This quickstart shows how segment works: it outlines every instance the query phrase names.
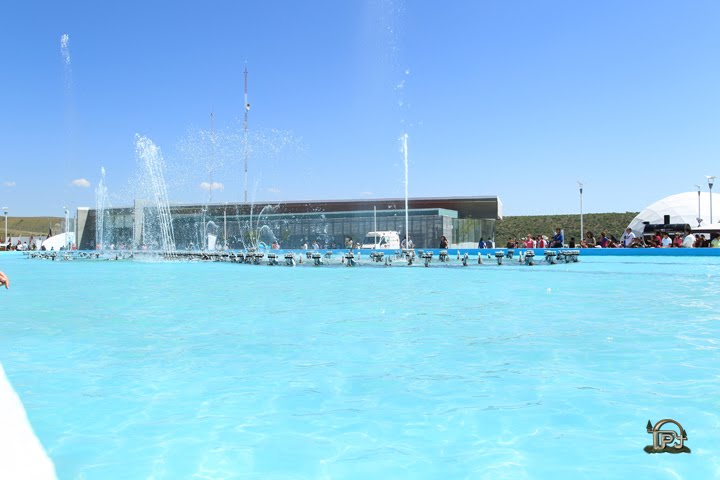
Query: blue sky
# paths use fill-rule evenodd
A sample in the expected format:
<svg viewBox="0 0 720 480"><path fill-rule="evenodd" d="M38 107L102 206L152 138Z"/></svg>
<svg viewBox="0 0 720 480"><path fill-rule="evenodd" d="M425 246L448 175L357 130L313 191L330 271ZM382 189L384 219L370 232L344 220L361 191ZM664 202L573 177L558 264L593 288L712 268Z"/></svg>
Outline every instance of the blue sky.
<svg viewBox="0 0 720 480"><path fill-rule="evenodd" d="M0 12L0 184L1 202L14 215L62 215L62 207L93 206L101 167L106 167L108 192L114 205L131 203L136 172L135 135L145 135L161 148L168 167L169 198L175 202L203 202L210 196L200 183L221 183L224 189L211 191L214 203L243 199L242 156L231 147L216 150L212 168L204 168L211 111L215 134L224 138L239 134L243 124L243 67L250 69L250 128L254 150L249 162L250 196L257 200L289 200L402 197L404 172L399 137L409 134L410 196L500 195L506 216L579 212L578 179L584 182L584 212L637 211L664 196L707 186L704 175L720 173L720 3L661 1L470 1L444 2L384 0L326 1L91 2L4 2ZM68 63L61 50L61 35L68 34Z"/></svg>

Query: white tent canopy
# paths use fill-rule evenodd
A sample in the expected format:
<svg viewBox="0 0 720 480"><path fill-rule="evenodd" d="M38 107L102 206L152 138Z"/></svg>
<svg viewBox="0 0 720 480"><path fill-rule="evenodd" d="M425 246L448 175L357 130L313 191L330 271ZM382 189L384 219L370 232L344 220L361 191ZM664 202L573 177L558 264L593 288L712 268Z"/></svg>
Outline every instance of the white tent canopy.
<svg viewBox="0 0 720 480"><path fill-rule="evenodd" d="M42 247L43 246L48 250L59 250L66 247L69 243L71 245L75 243L75 232L69 232L67 233L63 233L50 237L42 242Z"/></svg>
<svg viewBox="0 0 720 480"><path fill-rule="evenodd" d="M698 227L698 216L702 219L701 226L705 226L710 223L710 192L701 192L698 199L698 191L671 195L653 203L640 212L631 222L629 226L636 235L643 234L644 222L652 224L664 224L664 215L670 215L670 224L688 224L692 227ZM712 210L714 223L720 221L720 194L716 193L712 195L713 201Z"/></svg>
<svg viewBox="0 0 720 480"><path fill-rule="evenodd" d="M720 232L720 223L716 222L712 224L707 224L703 223L700 227L693 227L693 232L704 233L709 233ZM714 215L714 211L713 209L713 213Z"/></svg>

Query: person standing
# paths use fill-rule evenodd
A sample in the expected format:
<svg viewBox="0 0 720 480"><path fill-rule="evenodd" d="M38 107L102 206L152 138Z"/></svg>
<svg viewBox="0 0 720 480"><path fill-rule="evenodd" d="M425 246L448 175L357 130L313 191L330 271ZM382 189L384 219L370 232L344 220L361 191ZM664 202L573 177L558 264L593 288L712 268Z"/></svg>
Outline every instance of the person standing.
<svg viewBox="0 0 720 480"><path fill-rule="evenodd" d="M449 243L445 235L441 236L439 247L441 249L448 249L449 247Z"/></svg>
<svg viewBox="0 0 720 480"><path fill-rule="evenodd" d="M551 247L554 248L562 248L564 243L564 237L561 228L558 227L554 236L553 237L553 241Z"/></svg>
<svg viewBox="0 0 720 480"><path fill-rule="evenodd" d="M629 248L633 243L636 237L631 228L628 227L623 235L621 240L622 240L624 247Z"/></svg>
<svg viewBox="0 0 720 480"><path fill-rule="evenodd" d="M526 239L524 243L524 247L527 248L535 248L535 242L531 234L527 234Z"/></svg>
<svg viewBox="0 0 720 480"><path fill-rule="evenodd" d="M695 246L696 237L692 233L689 229L685 231L686 234L684 238L682 243L682 247L687 248L694 248Z"/></svg>

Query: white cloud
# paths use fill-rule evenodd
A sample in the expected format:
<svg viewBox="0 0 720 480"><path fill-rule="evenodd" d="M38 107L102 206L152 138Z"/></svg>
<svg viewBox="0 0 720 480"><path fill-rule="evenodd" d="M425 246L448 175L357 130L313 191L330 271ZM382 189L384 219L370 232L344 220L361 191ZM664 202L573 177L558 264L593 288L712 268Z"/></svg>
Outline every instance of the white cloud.
<svg viewBox="0 0 720 480"><path fill-rule="evenodd" d="M7 181L3 182L3 184L5 187L14 187L16 186L16 182L14 181Z"/></svg>
<svg viewBox="0 0 720 480"><path fill-rule="evenodd" d="M359 193L363 196L372 196L373 194L373 192L369 191L363 191L365 192L361 192Z"/></svg>
<svg viewBox="0 0 720 480"><path fill-rule="evenodd" d="M224 186L222 183L218 182L211 182L213 183L206 182L202 182L199 186L200 186L200 188L207 191L216 190L224 190Z"/></svg>
<svg viewBox="0 0 720 480"><path fill-rule="evenodd" d="M281 190L279 188L275 187L266 188L269 193L277 194L281 193Z"/></svg>
<svg viewBox="0 0 720 480"><path fill-rule="evenodd" d="M91 184L87 179L81 178L80 179L76 179L71 182L73 186L86 188L91 186Z"/></svg>

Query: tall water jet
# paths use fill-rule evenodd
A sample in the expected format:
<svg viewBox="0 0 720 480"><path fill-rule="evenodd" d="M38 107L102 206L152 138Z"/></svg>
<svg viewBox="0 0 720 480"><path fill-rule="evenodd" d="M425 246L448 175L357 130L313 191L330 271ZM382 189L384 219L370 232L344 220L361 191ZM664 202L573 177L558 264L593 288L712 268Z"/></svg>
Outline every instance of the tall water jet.
<svg viewBox="0 0 720 480"><path fill-rule="evenodd" d="M104 167L101 167L101 178L96 189L96 229L95 248L101 250L106 249L105 238L105 225L106 209L111 207L105 181L106 172Z"/></svg>
<svg viewBox="0 0 720 480"><path fill-rule="evenodd" d="M69 34L62 34L60 40L60 45L61 53L63 60L65 72L65 84L66 94L69 98L71 94L72 84L72 76L71 59L69 47Z"/></svg>
<svg viewBox="0 0 720 480"><path fill-rule="evenodd" d="M249 154L248 143L248 115L250 107L248 100L248 70L246 64L244 74L244 78L245 82L244 87L244 99L245 103L244 114L243 142L244 162L244 203L247 204L248 198L247 199L248 176L248 158Z"/></svg>
<svg viewBox="0 0 720 480"><path fill-rule="evenodd" d="M408 169L408 134L406 133L402 136L403 142L403 147L405 175L405 214L406 248L410 248L410 241L409 220L408 197L408 180L409 176Z"/></svg>
<svg viewBox="0 0 720 480"><path fill-rule="evenodd" d="M216 247L217 239L219 231L217 224L212 221L208 221L205 226L206 236L206 251L215 251Z"/></svg>
<svg viewBox="0 0 720 480"><path fill-rule="evenodd" d="M144 185L144 198L150 203L146 205L142 204L136 206L136 215L142 215L142 223L141 223L143 242L158 250L165 255L174 255L175 251L174 235L166 184L164 178L164 161L160 150L148 137L136 135L136 155L141 164L143 173L142 178Z"/></svg>
<svg viewBox="0 0 720 480"><path fill-rule="evenodd" d="M68 33L63 33L60 38L60 52L63 60L64 72L64 89L66 106L65 117L65 135L66 147L63 160L63 172L67 172L71 171L69 161L69 159L75 157L73 150L75 129L74 112L75 111L74 104L71 58L69 46L70 39ZM68 193L66 189L65 196Z"/></svg>

